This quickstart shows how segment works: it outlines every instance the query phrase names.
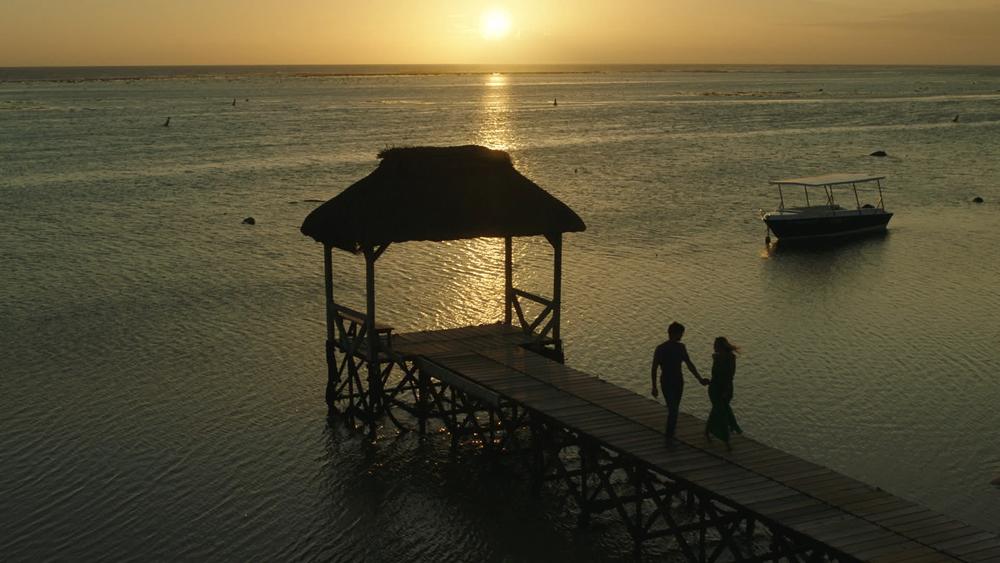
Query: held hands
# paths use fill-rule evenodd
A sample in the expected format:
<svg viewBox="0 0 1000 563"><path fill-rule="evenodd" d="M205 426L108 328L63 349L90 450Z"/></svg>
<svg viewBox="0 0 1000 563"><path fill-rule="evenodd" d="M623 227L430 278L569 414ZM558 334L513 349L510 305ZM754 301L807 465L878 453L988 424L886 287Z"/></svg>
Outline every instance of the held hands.
<svg viewBox="0 0 1000 563"><path fill-rule="evenodd" d="M708 386L710 382L710 379L706 378L699 378L699 384L700 382L702 386Z"/></svg>

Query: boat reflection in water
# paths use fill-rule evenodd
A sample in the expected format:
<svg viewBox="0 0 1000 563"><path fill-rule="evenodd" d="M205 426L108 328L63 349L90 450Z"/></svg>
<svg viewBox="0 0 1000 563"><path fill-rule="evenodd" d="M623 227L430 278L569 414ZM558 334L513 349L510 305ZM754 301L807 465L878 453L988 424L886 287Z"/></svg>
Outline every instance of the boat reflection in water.
<svg viewBox="0 0 1000 563"><path fill-rule="evenodd" d="M881 182L886 177L863 174L850 174L838 173L818 176L771 181L770 185L778 185L780 202L779 209L769 212L762 212L762 219L768 227L768 243L772 234L781 241L811 241L837 239L847 236L884 231L893 214L885 210ZM802 186L806 206L790 207L785 205L783 186ZM835 202L833 187L849 186L853 189L855 207L845 208ZM876 188L879 198L873 203L862 203L858 190L858 186ZM814 191L812 200L823 203L815 204L810 200L810 190Z"/></svg>
<svg viewBox="0 0 1000 563"><path fill-rule="evenodd" d="M770 241L761 250L760 257L765 259L783 257L789 259L826 257L857 256L856 252L868 252L879 247L891 236L887 229L842 235L835 237L792 239L782 239Z"/></svg>

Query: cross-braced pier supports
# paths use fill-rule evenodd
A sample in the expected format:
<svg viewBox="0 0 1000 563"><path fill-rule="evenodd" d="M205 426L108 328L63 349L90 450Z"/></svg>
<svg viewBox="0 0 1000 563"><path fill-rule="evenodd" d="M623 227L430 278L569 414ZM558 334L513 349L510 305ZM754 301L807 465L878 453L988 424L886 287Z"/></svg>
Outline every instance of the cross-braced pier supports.
<svg viewBox="0 0 1000 563"><path fill-rule="evenodd" d="M667 547L688 561L702 563L720 561L853 561L808 538L758 520L742 507L730 505L709 491L662 473L646 463L608 447L591 437L575 432L536 414L531 421L532 444L534 449L533 480L536 491L545 482L557 482L579 509L578 523L585 527L594 516L609 514L618 517L634 540L637 556L644 542L654 540L667 541Z"/></svg>

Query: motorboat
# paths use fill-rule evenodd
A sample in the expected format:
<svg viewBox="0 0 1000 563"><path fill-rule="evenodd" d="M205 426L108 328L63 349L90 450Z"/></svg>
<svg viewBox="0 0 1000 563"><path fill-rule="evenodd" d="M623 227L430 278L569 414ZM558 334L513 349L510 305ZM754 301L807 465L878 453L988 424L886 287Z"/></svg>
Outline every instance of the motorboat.
<svg viewBox="0 0 1000 563"><path fill-rule="evenodd" d="M885 209L881 183L885 176L862 174L834 173L824 175L771 181L770 184L778 187L780 205L775 211L761 212L762 219L768 228L767 243L771 234L781 240L802 240L827 238L881 231L885 230L893 214ZM834 188L848 187L852 189L856 205L849 208L840 206L834 198ZM806 206L786 206L784 192L790 187L802 187ZM873 203L863 203L859 188L864 192L865 188L877 190L878 197Z"/></svg>

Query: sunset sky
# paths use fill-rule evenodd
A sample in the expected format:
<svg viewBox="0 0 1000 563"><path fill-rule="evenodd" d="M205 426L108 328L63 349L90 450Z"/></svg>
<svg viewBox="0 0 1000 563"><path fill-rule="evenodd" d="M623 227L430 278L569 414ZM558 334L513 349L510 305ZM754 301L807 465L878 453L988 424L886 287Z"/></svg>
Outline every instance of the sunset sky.
<svg viewBox="0 0 1000 563"><path fill-rule="evenodd" d="M1000 64L1000 2L992 0L516 0L501 2L442 0L398 1L288 0L3 0L0 4L0 66L251 64L440 64L665 63L864 64Z"/></svg>

